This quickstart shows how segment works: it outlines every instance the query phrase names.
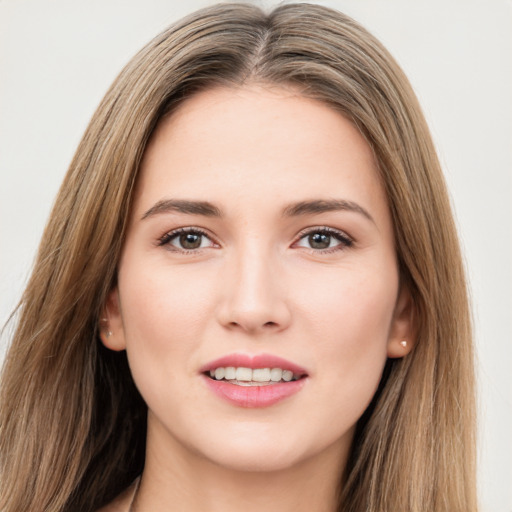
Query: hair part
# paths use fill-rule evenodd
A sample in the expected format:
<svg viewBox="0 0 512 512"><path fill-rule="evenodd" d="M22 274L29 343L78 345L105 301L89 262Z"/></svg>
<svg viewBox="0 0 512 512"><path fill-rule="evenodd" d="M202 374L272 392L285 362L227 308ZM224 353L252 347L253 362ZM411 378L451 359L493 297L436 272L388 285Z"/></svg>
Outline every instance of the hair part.
<svg viewBox="0 0 512 512"><path fill-rule="evenodd" d="M399 66L377 40L350 18L327 7L305 4L282 5L268 14L249 4L222 4L201 10L172 26L144 47L121 72L96 111L69 167L44 234L34 269L19 306L19 322L4 364L0 397L0 509L6 512L23 510L92 511L110 501L143 470L146 432L146 406L133 383L125 354L105 350L98 338L99 317L109 291L116 284L116 271L128 221L140 163L147 143L159 121L196 92L217 86L236 87L255 83L295 87L305 96L330 105L355 124L373 149L392 216L402 285L408 287L414 302L417 337L414 352L400 360L388 360L378 393L358 425L350 459L340 490L340 510L475 512L474 389L471 325L464 271L448 195L431 137L414 93Z"/></svg>

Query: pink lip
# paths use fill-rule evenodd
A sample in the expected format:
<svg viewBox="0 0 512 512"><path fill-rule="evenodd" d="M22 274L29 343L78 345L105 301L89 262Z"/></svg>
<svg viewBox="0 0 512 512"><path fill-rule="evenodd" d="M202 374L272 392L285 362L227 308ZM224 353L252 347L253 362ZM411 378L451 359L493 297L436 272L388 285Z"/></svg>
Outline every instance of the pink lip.
<svg viewBox="0 0 512 512"><path fill-rule="evenodd" d="M306 375L307 373L305 369L291 362L279 357L269 354L250 355L242 354L233 354L219 358L206 364L200 370L201 374L213 369L220 367L242 367L254 369L257 368L280 368L284 370L289 370L298 375Z"/></svg>
<svg viewBox="0 0 512 512"><path fill-rule="evenodd" d="M261 408L270 406L287 398L301 390L307 379L303 378L299 380L273 384L262 386L240 386L224 381L219 381L212 379L205 375L202 376L207 386L218 396L239 407L252 408Z"/></svg>
<svg viewBox="0 0 512 512"><path fill-rule="evenodd" d="M202 377L206 385L218 396L237 406L248 408L268 407L281 401L299 392L305 384L307 373L303 368L291 362L273 355L265 354L251 356L243 354L233 354L218 359L207 364L201 368ZM278 368L291 371L295 374L304 377L298 380L259 386L241 386L225 381L212 379L206 374L211 370L220 367L272 368Z"/></svg>

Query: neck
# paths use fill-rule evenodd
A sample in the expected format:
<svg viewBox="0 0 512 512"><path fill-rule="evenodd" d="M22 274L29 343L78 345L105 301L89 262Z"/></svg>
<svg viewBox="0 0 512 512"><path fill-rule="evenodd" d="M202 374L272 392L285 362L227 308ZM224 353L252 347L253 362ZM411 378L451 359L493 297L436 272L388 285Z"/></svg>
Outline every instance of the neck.
<svg viewBox="0 0 512 512"><path fill-rule="evenodd" d="M215 463L197 454L191 453L179 444L174 445L171 453L166 449L162 449L161 443L155 444L151 442L151 435L148 436L146 463L132 511L143 512L154 510L165 512L177 511L196 512L207 510L211 512L232 512L242 510L246 512L311 512L333 512L338 509L337 498L343 469L347 456L345 446L331 446L323 452L312 457L306 457L286 467L272 470L249 471L226 467Z"/></svg>

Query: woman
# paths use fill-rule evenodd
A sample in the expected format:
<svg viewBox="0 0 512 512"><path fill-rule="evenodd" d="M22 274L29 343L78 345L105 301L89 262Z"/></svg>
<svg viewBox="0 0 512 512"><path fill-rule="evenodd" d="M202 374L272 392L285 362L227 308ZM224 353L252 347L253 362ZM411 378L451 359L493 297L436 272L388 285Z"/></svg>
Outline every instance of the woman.
<svg viewBox="0 0 512 512"><path fill-rule="evenodd" d="M267 15L250 5L226 4L202 10L157 37L127 65L101 103L77 151L46 229L34 272L20 306L20 320L4 367L1 404L1 510L120 511L232 509L419 511L475 511L472 346L464 273L444 182L428 131L410 86L395 62L376 40L352 20L332 10L307 4L282 6Z"/></svg>

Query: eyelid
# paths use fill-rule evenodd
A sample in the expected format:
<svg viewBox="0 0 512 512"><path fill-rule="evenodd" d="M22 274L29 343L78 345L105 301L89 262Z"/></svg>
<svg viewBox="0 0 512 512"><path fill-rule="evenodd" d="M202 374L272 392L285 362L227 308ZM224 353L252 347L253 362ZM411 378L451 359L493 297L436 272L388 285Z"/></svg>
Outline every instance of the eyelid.
<svg viewBox="0 0 512 512"><path fill-rule="evenodd" d="M166 248L170 251L186 254L195 254L207 248L219 246L212 235L204 229L196 226L185 226L187 227L182 227L171 230L163 234L157 241L157 245ZM213 244L209 247L202 247L195 249L181 249L170 244L173 239L182 234L191 233L199 234L209 240Z"/></svg>
<svg viewBox="0 0 512 512"><path fill-rule="evenodd" d="M314 226L303 229L299 232L293 245L296 245L300 240L313 233L322 233L330 235L337 239L340 243L333 247L322 249L317 249L298 246L317 254L328 253L346 249L352 246L354 242L354 239L344 231L328 226Z"/></svg>
<svg viewBox="0 0 512 512"><path fill-rule="evenodd" d="M207 230L196 226L187 226L174 229L167 232L157 239L157 245L165 247L170 251L186 254L195 254L207 248L215 247L219 247L219 243L215 239ZM341 243L333 247L323 249L319 249L297 246L317 254L323 254L343 250L353 245L354 239L344 231L328 226L310 226L300 231L297 235L292 247L297 245L302 239L314 233L323 233L333 237ZM181 234L195 233L205 237L210 241L212 245L208 247L201 247L194 249L181 249L172 245L169 242Z"/></svg>

